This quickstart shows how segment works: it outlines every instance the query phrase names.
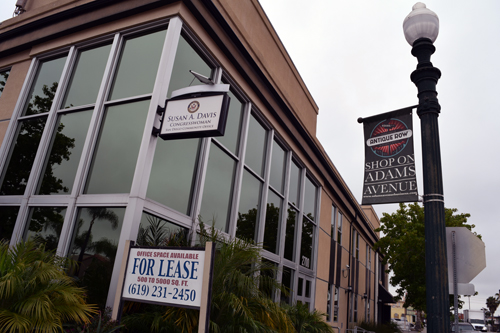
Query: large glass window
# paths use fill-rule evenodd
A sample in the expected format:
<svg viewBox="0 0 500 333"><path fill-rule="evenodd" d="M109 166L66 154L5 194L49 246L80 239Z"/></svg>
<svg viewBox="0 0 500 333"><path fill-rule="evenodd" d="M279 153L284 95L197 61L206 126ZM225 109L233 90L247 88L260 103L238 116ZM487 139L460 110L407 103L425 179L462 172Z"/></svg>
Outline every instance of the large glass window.
<svg viewBox="0 0 500 333"><path fill-rule="evenodd" d="M304 193L304 207L303 211L305 216L309 219L313 221L314 221L316 214L316 201L317 203L316 196L317 194L316 187L308 177L306 179Z"/></svg>
<svg viewBox="0 0 500 333"><path fill-rule="evenodd" d="M285 152L277 142L273 140L272 156L270 174L269 181L271 186L279 193L283 193L285 169Z"/></svg>
<svg viewBox="0 0 500 333"><path fill-rule="evenodd" d="M293 208L290 205L287 212L286 229L285 240L284 257L289 260L294 260L295 239L295 235L296 225L298 217L298 212Z"/></svg>
<svg viewBox="0 0 500 333"><path fill-rule="evenodd" d="M30 210L29 218L24 238L26 240L30 238L45 244L45 248L48 250L56 250L58 245L66 211L66 208L62 207L32 207Z"/></svg>
<svg viewBox="0 0 500 333"><path fill-rule="evenodd" d="M303 219L302 228L301 251L300 261L300 265L306 268L312 269L311 263L312 265L313 244L314 228L314 224L310 221L304 216Z"/></svg>
<svg viewBox="0 0 500 333"><path fill-rule="evenodd" d="M22 195L24 193L35 157L39 146L41 137L46 123L46 117L36 117L38 118L23 120L19 125L15 140L11 149L10 158L8 166L4 172L2 185L0 192L3 195Z"/></svg>
<svg viewBox="0 0 500 333"><path fill-rule="evenodd" d="M272 153L270 161L270 167L269 182L270 186L268 193L265 220L265 224L263 244L263 248L273 253L278 254L280 250L279 248L280 242L280 231L285 228L280 226L282 222L282 214L284 199L283 191L284 191L286 160L286 154L283 148L274 139L272 142Z"/></svg>
<svg viewBox="0 0 500 333"><path fill-rule="evenodd" d="M238 149L240 140L241 118L242 118L243 104L231 91L228 94L230 98L230 104L228 112L228 116L226 124L226 128L224 136L219 137L215 138L234 155L238 155L239 153Z"/></svg>
<svg viewBox="0 0 500 333"><path fill-rule="evenodd" d="M264 168L265 148L267 132L257 120L253 115L250 119L246 149L245 158L245 164L258 174L259 176L263 177Z"/></svg>
<svg viewBox="0 0 500 333"><path fill-rule="evenodd" d="M134 96L152 93L157 73L157 71L166 34L166 30L156 32L134 38L126 39L122 52L110 95L109 100L114 100Z"/></svg>
<svg viewBox="0 0 500 333"><path fill-rule="evenodd" d="M170 97L172 91L190 86L196 84L200 84L189 71L192 71L201 74L207 77L212 77L212 67L208 65L205 61L187 41L181 34L178 45L171 78L169 84L168 93L168 97ZM232 99L230 103L234 103Z"/></svg>
<svg viewBox="0 0 500 333"><path fill-rule="evenodd" d="M10 241L12 236L16 221L19 210L19 207L15 206L0 206L0 240Z"/></svg>
<svg viewBox="0 0 500 333"><path fill-rule="evenodd" d="M94 158L85 193L93 194L116 193L126 193L130 192L132 182L136 164L148 109L149 105L149 100L107 107L105 114L96 152Z"/></svg>
<svg viewBox="0 0 500 333"><path fill-rule="evenodd" d="M254 241L256 232L259 213L259 203L261 192L261 182L245 170L243 176L242 186L239 206L239 210L237 224L236 237L252 241Z"/></svg>
<svg viewBox="0 0 500 333"><path fill-rule="evenodd" d="M64 65L66 61L66 57L62 57L53 60L47 61L41 63L35 80L30 90L28 103L25 105L23 115L27 116L31 115L47 113L50 111L55 94L57 89Z"/></svg>
<svg viewBox="0 0 500 333"><path fill-rule="evenodd" d="M62 108L68 108L95 103L99 90L111 47L111 45L106 45L101 47L85 50L79 53L76 65L76 68L73 73L66 95L62 104Z"/></svg>
<svg viewBox="0 0 500 333"><path fill-rule="evenodd" d="M187 238L189 230L164 219L145 212L143 212L137 238L137 245L142 246L176 246L187 245Z"/></svg>
<svg viewBox="0 0 500 333"><path fill-rule="evenodd" d="M289 195L289 201L294 205L297 207L299 206L300 182L300 169L294 161L291 166L290 176Z"/></svg>
<svg viewBox="0 0 500 333"><path fill-rule="evenodd" d="M239 161L238 150L240 140L241 120L243 112L243 103L231 92L228 93L231 98L226 127L225 135L220 137L213 138L211 144L206 174L200 215L204 221L213 221L213 225L218 229L228 232L229 228L230 207L232 202L234 178L235 174L236 166ZM224 145L222 147L215 143L216 139L218 143Z"/></svg>
<svg viewBox="0 0 500 333"><path fill-rule="evenodd" d="M50 152L47 157L42 174L42 179L37 190L36 194L60 194L71 193L78 165L80 159L93 110L81 111L81 112L62 114L58 117L58 121L51 142Z"/></svg>
<svg viewBox="0 0 500 333"><path fill-rule="evenodd" d="M97 304L104 309L106 301L116 254L125 208L91 207L79 208L75 224L73 236L70 246L69 256L73 259L77 261L78 266L75 271L71 272L87 290L87 302L93 304Z"/></svg>
<svg viewBox="0 0 500 333"><path fill-rule="evenodd" d="M227 224L231 202L235 165L235 161L221 150L216 144L212 143L206 172L206 177L200 214L203 221L225 232L229 231Z"/></svg>
<svg viewBox="0 0 500 333"><path fill-rule="evenodd" d="M28 102L25 105L23 116L32 116L27 118L21 118L17 128L15 140L10 149L8 161L8 166L4 167L4 171L2 177L2 185L0 189L0 194L5 195L22 195L24 192L46 123L47 117L45 116L50 110L62 72L66 57L63 57L43 62L39 65L36 77L30 90ZM34 117L32 115L42 114L42 116Z"/></svg>
<svg viewBox="0 0 500 333"><path fill-rule="evenodd" d="M189 214L195 177L200 144L200 139L166 140L158 139L150 177L147 194L148 197L162 204L172 208L184 214Z"/></svg>
<svg viewBox="0 0 500 333"><path fill-rule="evenodd" d="M306 268L312 269L312 264L314 243L315 227L316 203L317 188L308 177L306 177L304 193L304 202L302 228L301 250L300 261L300 265Z"/></svg>
<svg viewBox="0 0 500 333"><path fill-rule="evenodd" d="M265 230L264 235L263 248L269 251L277 254L279 250L279 234L281 218L281 213L283 200L270 189L268 192L268 201L266 209L265 222Z"/></svg>
<svg viewBox="0 0 500 333"><path fill-rule="evenodd" d="M290 268L285 266L283 267L282 278L282 284L285 289L286 292L281 292L281 302L287 304L291 304L293 299L292 295L293 291L292 285L294 277L294 271Z"/></svg>

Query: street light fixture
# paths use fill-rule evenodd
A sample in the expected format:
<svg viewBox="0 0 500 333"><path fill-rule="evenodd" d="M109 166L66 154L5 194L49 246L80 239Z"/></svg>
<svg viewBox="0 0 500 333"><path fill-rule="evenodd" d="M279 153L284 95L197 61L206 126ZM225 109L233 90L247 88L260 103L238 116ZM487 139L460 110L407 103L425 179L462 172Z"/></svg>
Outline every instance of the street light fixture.
<svg viewBox="0 0 500 333"><path fill-rule="evenodd" d="M417 113L421 120L424 191L425 232L426 294L428 333L440 333L449 331L449 293L447 264L445 215L440 152L438 124L438 118L440 111L440 107L437 97L436 85L441 75L441 71L433 66L430 59L435 50L433 43L436 39L439 31L439 19L435 13L426 8L425 4L419 2L413 6L413 10L404 20L403 27L405 38L412 47L412 53L418 60L417 68L411 75L411 79L418 89L419 103L417 109Z"/></svg>

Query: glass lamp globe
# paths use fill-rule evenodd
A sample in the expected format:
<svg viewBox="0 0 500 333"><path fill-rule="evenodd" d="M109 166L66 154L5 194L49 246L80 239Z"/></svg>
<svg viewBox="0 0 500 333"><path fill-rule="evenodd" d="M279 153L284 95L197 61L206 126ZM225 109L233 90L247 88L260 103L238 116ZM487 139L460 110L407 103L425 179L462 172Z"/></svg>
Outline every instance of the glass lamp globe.
<svg viewBox="0 0 500 333"><path fill-rule="evenodd" d="M439 32L439 18L434 12L426 8L425 3L418 2L412 7L412 11L405 19L403 23L403 28L405 37L408 43L412 46L415 41L420 38L429 38L434 44Z"/></svg>

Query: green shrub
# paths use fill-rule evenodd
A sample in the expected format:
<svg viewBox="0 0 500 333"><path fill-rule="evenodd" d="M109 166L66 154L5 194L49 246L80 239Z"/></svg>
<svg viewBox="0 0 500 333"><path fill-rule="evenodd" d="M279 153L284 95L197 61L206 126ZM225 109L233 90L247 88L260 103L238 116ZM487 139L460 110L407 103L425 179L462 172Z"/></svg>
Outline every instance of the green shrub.
<svg viewBox="0 0 500 333"><path fill-rule="evenodd" d="M0 242L0 332L14 332L18 333L39 332L52 332L61 331L64 322L88 323L91 316L96 312L96 308L85 303L85 290L76 286L74 282L66 273L69 261L65 258L58 257L51 251L45 251L45 246L32 241L19 243L11 249L7 242Z"/></svg>

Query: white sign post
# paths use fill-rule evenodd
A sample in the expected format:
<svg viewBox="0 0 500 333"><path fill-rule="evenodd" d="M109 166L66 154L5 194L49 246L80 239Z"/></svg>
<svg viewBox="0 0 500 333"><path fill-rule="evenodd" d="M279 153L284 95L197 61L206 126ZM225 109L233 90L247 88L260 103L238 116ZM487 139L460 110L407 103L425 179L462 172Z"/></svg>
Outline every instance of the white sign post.
<svg viewBox="0 0 500 333"><path fill-rule="evenodd" d="M454 269L453 262L456 262L456 280L458 293L467 295L470 291L474 292L468 284L486 267L485 250L485 243L465 227L446 227L447 245L448 271L448 277L450 288L450 294L454 294L453 281L454 276L453 273ZM455 249L455 256L453 256L453 242L457 245ZM455 236L455 240L453 240L453 233ZM463 290L464 294L460 291Z"/></svg>
<svg viewBox="0 0 500 333"><path fill-rule="evenodd" d="M205 332L208 322L213 256L213 243L207 241L205 249L191 248L130 247L128 258L125 262L126 268L122 270L117 292L118 303L115 299L115 308L125 300L180 307L200 309L199 332ZM117 311L113 310L113 319L118 319L119 305Z"/></svg>
<svg viewBox="0 0 500 333"><path fill-rule="evenodd" d="M454 295L455 332L458 332L458 294L470 295L474 295L474 285L468 283L486 267L485 252L485 245L478 237L465 227L446 227L447 245L448 273L450 289L449 293Z"/></svg>

